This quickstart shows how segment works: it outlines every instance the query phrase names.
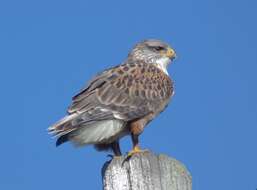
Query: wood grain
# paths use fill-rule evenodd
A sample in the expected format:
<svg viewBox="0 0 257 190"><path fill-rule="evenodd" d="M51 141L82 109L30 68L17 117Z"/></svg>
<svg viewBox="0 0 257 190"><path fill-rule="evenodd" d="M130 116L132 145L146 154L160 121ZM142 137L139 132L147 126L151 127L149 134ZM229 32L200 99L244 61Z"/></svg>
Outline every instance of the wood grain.
<svg viewBox="0 0 257 190"><path fill-rule="evenodd" d="M110 161L105 163L102 170L103 182L103 189L106 190L192 190L192 180L190 174L183 164L175 159L162 154L160 155L156 155L151 152L145 152L133 155L131 158L126 160L126 156L119 157L115 157Z"/></svg>

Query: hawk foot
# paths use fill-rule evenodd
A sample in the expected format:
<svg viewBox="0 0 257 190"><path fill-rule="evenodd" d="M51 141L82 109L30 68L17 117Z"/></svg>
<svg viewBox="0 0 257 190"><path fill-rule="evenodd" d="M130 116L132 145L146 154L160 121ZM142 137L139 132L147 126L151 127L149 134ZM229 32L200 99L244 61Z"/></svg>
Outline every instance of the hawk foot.
<svg viewBox="0 0 257 190"><path fill-rule="evenodd" d="M144 149L140 149L140 147L139 146L135 146L127 155L127 157L131 157L135 154L140 153L147 152L150 150Z"/></svg>
<svg viewBox="0 0 257 190"><path fill-rule="evenodd" d="M133 148L134 149L129 152L128 153L124 160L123 159L122 166L123 166L125 162L130 160L130 159L133 155L138 153L149 152L149 150L145 149L143 150L139 148L141 147L138 146L136 146Z"/></svg>

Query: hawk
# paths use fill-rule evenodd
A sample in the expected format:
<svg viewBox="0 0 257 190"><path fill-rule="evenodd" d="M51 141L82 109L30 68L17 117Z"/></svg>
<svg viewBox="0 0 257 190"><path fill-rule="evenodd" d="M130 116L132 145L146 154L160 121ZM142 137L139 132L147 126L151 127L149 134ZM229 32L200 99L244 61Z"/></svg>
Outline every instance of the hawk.
<svg viewBox="0 0 257 190"><path fill-rule="evenodd" d="M52 126L48 128L49 132L58 138L56 142L56 146L60 145L65 142L70 141L77 146L90 145L94 145L97 150L105 150L112 149L116 157L121 155L119 144L119 140L126 135L131 135L133 144L133 150L128 154L133 154L142 151L139 146L139 136L143 131L147 124L151 121L166 108L174 92L173 83L168 74L167 67L176 56L175 51L167 44L159 40L149 39L136 44L129 54L126 60L121 64L106 70L96 76L76 95L72 98L72 102L68 109L66 116Z"/></svg>

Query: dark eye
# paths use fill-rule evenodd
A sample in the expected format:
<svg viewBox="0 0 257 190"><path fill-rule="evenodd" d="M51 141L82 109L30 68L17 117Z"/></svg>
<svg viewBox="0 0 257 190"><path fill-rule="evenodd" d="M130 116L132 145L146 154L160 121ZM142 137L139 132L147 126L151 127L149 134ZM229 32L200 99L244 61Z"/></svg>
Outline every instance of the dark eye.
<svg viewBox="0 0 257 190"><path fill-rule="evenodd" d="M153 50L160 51L165 49L165 48L161 46L156 46L152 48L155 49Z"/></svg>

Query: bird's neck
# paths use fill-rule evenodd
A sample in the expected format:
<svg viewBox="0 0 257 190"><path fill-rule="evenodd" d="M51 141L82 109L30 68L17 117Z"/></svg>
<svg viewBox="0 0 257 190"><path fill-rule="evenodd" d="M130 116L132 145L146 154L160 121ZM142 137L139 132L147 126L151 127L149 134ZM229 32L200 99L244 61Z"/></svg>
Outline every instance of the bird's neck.
<svg viewBox="0 0 257 190"><path fill-rule="evenodd" d="M138 56L132 55L134 56L129 56L128 59L129 62L143 62L147 64L152 64L161 70L166 74L169 75L167 70L168 64L169 64L171 60L167 57L163 57L156 59L150 56L148 57L144 57L137 55Z"/></svg>

